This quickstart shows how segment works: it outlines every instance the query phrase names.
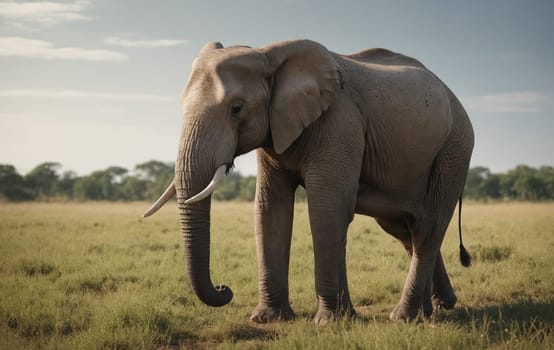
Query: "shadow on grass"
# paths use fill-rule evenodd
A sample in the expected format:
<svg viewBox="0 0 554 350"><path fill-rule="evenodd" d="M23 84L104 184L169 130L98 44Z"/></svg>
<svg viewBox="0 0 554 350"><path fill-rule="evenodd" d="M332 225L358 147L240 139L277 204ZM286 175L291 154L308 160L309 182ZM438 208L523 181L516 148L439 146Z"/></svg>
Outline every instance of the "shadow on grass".
<svg viewBox="0 0 554 350"><path fill-rule="evenodd" d="M239 324L229 325L229 328L220 332L215 332L211 334L205 334L201 336L186 332L180 336L172 335L170 344L166 346L161 346L156 349L173 350L180 349L184 347L188 349L209 349L214 348L225 342L238 343L242 342L259 341L261 342L270 340L274 340L277 336L277 331L273 329L274 324L270 325Z"/></svg>
<svg viewBox="0 0 554 350"><path fill-rule="evenodd" d="M550 299L542 302L536 302L529 300L524 300L509 304L500 304L481 307L457 308L453 310L445 312L439 312L433 319L438 322L450 322L462 328L471 329L478 329L485 333L493 341L505 340L506 336L524 337L528 339L542 340L546 337L554 333L554 299Z"/></svg>
<svg viewBox="0 0 554 350"><path fill-rule="evenodd" d="M246 325L237 325L233 327L228 331L228 335L233 341L252 340L271 340L275 339L277 335L276 331L267 327L260 325L255 326L248 324Z"/></svg>
<svg viewBox="0 0 554 350"><path fill-rule="evenodd" d="M388 313L378 312L374 312L370 311L367 307L359 306L355 308L357 314L349 316L344 316L336 322L360 322L366 325L376 322L379 323L383 323L390 322L388 317ZM316 312L297 312L294 319L285 322L296 322L299 320L304 320L312 322L316 316Z"/></svg>
<svg viewBox="0 0 554 350"><path fill-rule="evenodd" d="M458 307L448 311L440 311L433 315L431 319L427 319L428 322L451 323L461 327L466 327L474 325L488 329L492 332L500 330L504 332L506 328L516 331L525 331L540 330L550 332L554 332L554 299L549 299L545 301L537 302L530 300L522 300L514 303L506 304L498 304L481 307L468 307L464 308ZM366 324L375 323L393 323L389 320L388 312L358 306L356 315L350 319ZM305 313L307 314L296 315L304 318L313 318L314 313Z"/></svg>
<svg viewBox="0 0 554 350"><path fill-rule="evenodd" d="M523 326L540 323L545 326L554 328L554 299L550 299L545 301L537 302L529 300L523 300L509 304L498 304L481 307L456 307L452 310L446 311L440 311L433 315L429 321L440 322L450 322L462 326L477 322L483 323L510 324L519 324ZM358 313L354 318L362 322L390 322L387 313L383 312L377 312L361 307L357 307Z"/></svg>
<svg viewBox="0 0 554 350"><path fill-rule="evenodd" d="M474 308L470 307L466 308L456 308L452 311L442 312L437 315L435 319L438 321L450 321L458 323L466 323L477 320L488 320L500 322L526 322L539 321L545 325L554 326L554 298L543 302L534 302L530 300L524 300L510 304L503 304Z"/></svg>

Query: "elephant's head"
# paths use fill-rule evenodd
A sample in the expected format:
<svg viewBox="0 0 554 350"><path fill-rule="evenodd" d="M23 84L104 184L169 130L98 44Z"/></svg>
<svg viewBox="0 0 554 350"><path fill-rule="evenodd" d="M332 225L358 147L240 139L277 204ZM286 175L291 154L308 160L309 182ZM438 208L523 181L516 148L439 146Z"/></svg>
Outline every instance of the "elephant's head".
<svg viewBox="0 0 554 350"><path fill-rule="evenodd" d="M272 147L277 154L284 153L306 127L316 120L334 101L336 92L342 87L341 77L337 63L330 52L315 42L302 40L278 43L259 49L244 47L223 48L220 43L207 43L193 63L189 80L181 94L183 117L183 127L176 161L174 181L160 198L143 216L151 215L176 193L184 242L187 267L192 287L201 300L212 307L226 305L232 298L231 290L224 286L214 288L209 273L210 223L210 195L231 165L235 157L261 146Z"/></svg>

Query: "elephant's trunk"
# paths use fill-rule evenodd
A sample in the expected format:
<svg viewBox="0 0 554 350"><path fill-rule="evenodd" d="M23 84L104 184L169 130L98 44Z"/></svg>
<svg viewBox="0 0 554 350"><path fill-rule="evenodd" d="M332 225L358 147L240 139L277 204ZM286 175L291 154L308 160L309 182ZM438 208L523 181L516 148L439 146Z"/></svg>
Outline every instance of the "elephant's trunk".
<svg viewBox="0 0 554 350"><path fill-rule="evenodd" d="M176 192L185 251L185 257L187 269L191 285L200 300L209 305L216 307L225 305L230 302L233 296L231 289L225 286L213 286L210 275L210 216L211 198L206 198L193 203L186 202L187 200L205 188L213 173L208 175L202 173L208 171L200 168L196 162L191 162L191 152L186 145L177 160L174 183Z"/></svg>

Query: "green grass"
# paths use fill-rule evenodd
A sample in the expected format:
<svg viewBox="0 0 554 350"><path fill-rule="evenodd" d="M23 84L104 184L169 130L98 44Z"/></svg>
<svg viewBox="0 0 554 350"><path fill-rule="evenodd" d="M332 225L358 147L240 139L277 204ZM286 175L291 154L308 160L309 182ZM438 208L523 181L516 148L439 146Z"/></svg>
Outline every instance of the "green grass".
<svg viewBox="0 0 554 350"><path fill-rule="evenodd" d="M430 319L417 323L390 323L387 315L398 300L408 266L408 259L400 244L381 230L371 218L357 216L349 230L347 254L350 289L359 317L340 321L325 327L317 327L311 322L316 310L314 289L312 245L305 204L297 204L291 253L290 282L291 303L298 316L294 321L260 325L252 324L247 318L257 303L257 276L253 222L253 203L212 203L212 278L215 284L228 284L236 295L230 304L219 309L202 305L192 293L186 276L176 206L170 204L150 219L140 219L148 203L40 203L12 204L0 203L0 349L157 349L199 348L270 349L294 348L303 349L484 349L554 349L554 204L469 204L464 207L464 240L475 262L468 270L458 263L456 221L449 229L442 248L443 256L459 300L455 310L439 312Z"/></svg>

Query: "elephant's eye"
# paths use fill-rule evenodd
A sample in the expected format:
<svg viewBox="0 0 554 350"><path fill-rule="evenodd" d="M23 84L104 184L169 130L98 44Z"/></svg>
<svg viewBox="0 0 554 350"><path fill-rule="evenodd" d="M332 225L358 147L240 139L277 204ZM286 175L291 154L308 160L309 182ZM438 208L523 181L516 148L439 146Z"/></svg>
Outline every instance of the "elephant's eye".
<svg viewBox="0 0 554 350"><path fill-rule="evenodd" d="M237 114L242 110L243 104L241 103L236 103L232 105L231 110L232 114L236 115Z"/></svg>

